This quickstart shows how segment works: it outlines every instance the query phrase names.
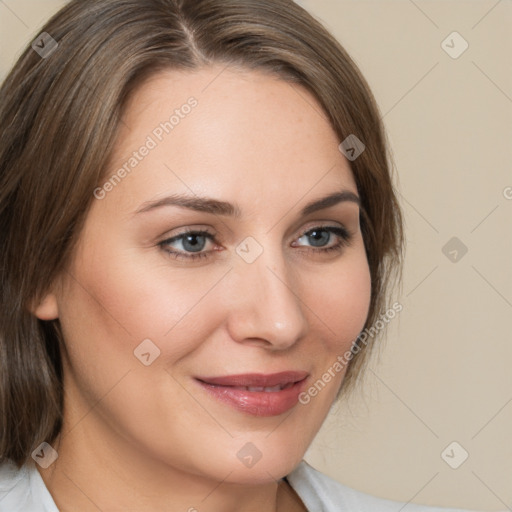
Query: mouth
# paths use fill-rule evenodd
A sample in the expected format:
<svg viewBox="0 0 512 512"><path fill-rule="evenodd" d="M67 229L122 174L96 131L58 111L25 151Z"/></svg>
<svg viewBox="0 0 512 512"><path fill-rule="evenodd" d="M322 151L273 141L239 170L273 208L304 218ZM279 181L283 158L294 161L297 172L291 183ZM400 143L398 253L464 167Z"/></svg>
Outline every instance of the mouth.
<svg viewBox="0 0 512 512"><path fill-rule="evenodd" d="M208 395L245 413L257 416L273 416L281 414L289 410L297 404L299 395L302 390L309 375L308 372L298 371L287 371L269 375L261 374L248 374L217 377L201 377L195 379L208 394Z"/></svg>
<svg viewBox="0 0 512 512"><path fill-rule="evenodd" d="M267 387L257 386L222 386L224 387L229 387L233 389L239 389L248 391L253 392L278 392L284 389L287 389L293 386L294 382L290 382L284 385L279 385ZM218 385L217 385L217 387L222 387ZM204 382L207 384L209 383Z"/></svg>

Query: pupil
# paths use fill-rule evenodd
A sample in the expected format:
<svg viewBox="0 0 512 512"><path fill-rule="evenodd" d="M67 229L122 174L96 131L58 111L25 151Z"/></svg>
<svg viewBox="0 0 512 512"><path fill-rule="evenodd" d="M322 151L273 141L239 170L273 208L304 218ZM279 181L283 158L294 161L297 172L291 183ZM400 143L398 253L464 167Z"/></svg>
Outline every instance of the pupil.
<svg viewBox="0 0 512 512"><path fill-rule="evenodd" d="M201 251L204 247L204 242L203 244L193 243L190 241L199 238L204 238L204 236L202 235L187 235L184 241L184 248L193 252L197 252ZM189 247L187 247L187 244L189 244Z"/></svg>
<svg viewBox="0 0 512 512"><path fill-rule="evenodd" d="M313 232L312 230L310 237L312 237L314 241L313 245L320 246L324 245L327 241L329 237L329 233L325 230L314 230ZM323 241L324 243L317 244L318 241L322 242L322 238L324 239ZM323 233L323 237L321 234L319 237L319 233Z"/></svg>

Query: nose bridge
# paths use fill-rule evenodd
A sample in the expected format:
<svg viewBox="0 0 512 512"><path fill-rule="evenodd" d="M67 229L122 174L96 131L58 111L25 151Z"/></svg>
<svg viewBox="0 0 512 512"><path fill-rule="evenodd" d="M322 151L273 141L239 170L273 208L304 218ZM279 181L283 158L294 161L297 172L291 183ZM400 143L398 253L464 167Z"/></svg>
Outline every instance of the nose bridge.
<svg viewBox="0 0 512 512"><path fill-rule="evenodd" d="M265 247L250 236L237 247L238 259L235 264L234 272L237 285L241 292L240 299L236 301L231 315L232 336L239 341L250 338L264 340L278 348L286 348L296 342L306 332L307 320L303 312L305 306L301 303L299 284L289 266L280 246L271 246L268 236Z"/></svg>

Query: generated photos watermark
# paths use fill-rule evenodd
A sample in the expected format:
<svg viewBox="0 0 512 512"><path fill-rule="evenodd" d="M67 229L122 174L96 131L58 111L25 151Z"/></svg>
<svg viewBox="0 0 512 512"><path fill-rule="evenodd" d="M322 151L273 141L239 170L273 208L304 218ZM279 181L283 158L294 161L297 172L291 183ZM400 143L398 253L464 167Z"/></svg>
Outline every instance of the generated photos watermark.
<svg viewBox="0 0 512 512"><path fill-rule="evenodd" d="M125 161L123 165L106 180L102 186L95 188L93 194L96 199L102 200L111 191L143 161L159 144L169 134L197 107L198 101L195 97L191 97L179 108L175 109L173 113L168 120L162 122L153 129L139 149L133 152L132 156Z"/></svg>
<svg viewBox="0 0 512 512"><path fill-rule="evenodd" d="M395 302L385 313L381 314L380 318L369 328L364 329L359 335L355 341L351 349L346 351L342 354L337 356L336 361L324 372L321 377L306 390L299 394L299 402L304 405L308 404L312 398L318 395L333 378L345 368L347 367L350 361L355 355L361 351L363 345L367 345L370 339L373 339L378 333L384 329L389 322L393 319L402 311L403 307L401 303Z"/></svg>

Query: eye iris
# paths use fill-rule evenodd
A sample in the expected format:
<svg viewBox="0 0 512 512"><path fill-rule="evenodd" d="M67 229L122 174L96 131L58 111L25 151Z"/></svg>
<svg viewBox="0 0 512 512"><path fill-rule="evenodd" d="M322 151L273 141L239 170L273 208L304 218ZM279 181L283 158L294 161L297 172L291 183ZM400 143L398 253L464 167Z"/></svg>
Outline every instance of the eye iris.
<svg viewBox="0 0 512 512"><path fill-rule="evenodd" d="M192 234L185 236L183 239L183 247L188 251L195 252L199 252L204 249L205 241L205 236L203 235ZM201 238L203 239L203 243L193 243L190 241L196 239Z"/></svg>
<svg viewBox="0 0 512 512"><path fill-rule="evenodd" d="M314 230L310 232L309 238L311 238L313 242L312 245L319 246L326 245L324 244L328 242L330 236L329 232L323 229L318 229L320 230ZM319 243L317 245L317 242L321 242ZM321 233L320 237L319 233Z"/></svg>

